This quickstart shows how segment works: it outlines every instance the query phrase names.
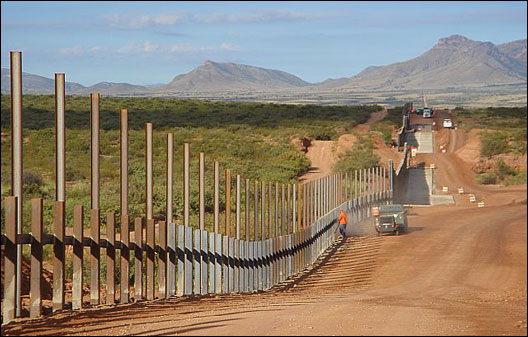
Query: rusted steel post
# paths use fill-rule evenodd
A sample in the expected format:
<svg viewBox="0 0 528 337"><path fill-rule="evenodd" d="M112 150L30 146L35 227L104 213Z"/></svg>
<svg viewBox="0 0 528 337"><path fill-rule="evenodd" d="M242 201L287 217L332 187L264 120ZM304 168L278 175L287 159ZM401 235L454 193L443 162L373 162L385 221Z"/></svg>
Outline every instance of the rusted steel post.
<svg viewBox="0 0 528 337"><path fill-rule="evenodd" d="M277 183L275 183L275 231L274 236L275 238L279 237L279 184Z"/></svg>
<svg viewBox="0 0 528 337"><path fill-rule="evenodd" d="M56 201L54 209L54 241L53 248L54 252L53 265L53 312L58 311L64 308L65 273L65 244L64 240L65 236L65 203L62 201Z"/></svg>
<svg viewBox="0 0 528 337"><path fill-rule="evenodd" d="M268 219L267 217L268 223L268 238L272 238L272 213L273 199L272 188L272 184L270 181L268 184Z"/></svg>
<svg viewBox="0 0 528 337"><path fill-rule="evenodd" d="M297 211L298 216L297 225L297 230L298 232L300 228L302 228L302 186L303 188L302 184L297 184L298 191L297 192L298 196Z"/></svg>
<svg viewBox="0 0 528 337"><path fill-rule="evenodd" d="M121 248L120 253L120 302L123 304L129 302L129 297L130 293L129 288L129 264L130 258L129 241L129 226L128 203L128 109L121 109L120 112L120 192L120 210L121 214L120 233Z"/></svg>
<svg viewBox="0 0 528 337"><path fill-rule="evenodd" d="M231 170L226 168L225 173L225 234L228 238L230 236L231 218Z"/></svg>
<svg viewBox="0 0 528 337"><path fill-rule="evenodd" d="M91 105L91 209L100 209L99 195L100 191L99 190L100 183L99 174L100 171L99 156L100 132L99 127L99 104L100 98L99 93L90 93Z"/></svg>
<svg viewBox="0 0 528 337"><path fill-rule="evenodd" d="M261 220L260 224L261 234L260 240L264 240L266 236L265 233L266 213L266 206L265 208L266 200L266 184L263 180L261 183Z"/></svg>
<svg viewBox="0 0 528 337"><path fill-rule="evenodd" d="M166 223L169 224L173 223L173 160L174 149L173 146L173 134L168 132L167 137L167 160L166 183Z"/></svg>
<svg viewBox="0 0 528 337"><path fill-rule="evenodd" d="M152 123L146 123L145 133L146 141L146 164L145 162L146 168L146 205L146 219L153 219L153 140L152 138L153 134Z"/></svg>
<svg viewBox="0 0 528 337"><path fill-rule="evenodd" d="M154 230L155 224L153 219L146 219L146 244L147 242L146 251L146 296L147 300L153 300L155 296L155 283L154 274L155 252L155 232Z"/></svg>
<svg viewBox="0 0 528 337"><path fill-rule="evenodd" d="M63 73L55 73L55 120L56 142L56 163L55 168L56 190L56 201L65 201L66 190L65 187L65 77Z"/></svg>
<svg viewBox="0 0 528 337"><path fill-rule="evenodd" d="M250 180L246 178L245 183L245 238L246 242L249 242L250 238Z"/></svg>
<svg viewBox="0 0 528 337"><path fill-rule="evenodd" d="M90 233L91 237L90 254L90 303L93 305L100 305L100 236L100 209L91 209L90 216Z"/></svg>
<svg viewBox="0 0 528 337"><path fill-rule="evenodd" d="M292 233L298 232L297 231L297 213L298 215L297 208L297 185L295 184L293 184L292 189L293 189L292 202Z"/></svg>
<svg viewBox="0 0 528 337"><path fill-rule="evenodd" d="M286 213L286 234L288 234L290 233L291 225L291 184L288 184L287 187L287 194Z"/></svg>
<svg viewBox="0 0 528 337"><path fill-rule="evenodd" d="M354 199L357 199L358 197L358 172L356 169L354 172Z"/></svg>
<svg viewBox="0 0 528 337"><path fill-rule="evenodd" d="M189 216L190 210L189 206L190 202L189 194L190 180L190 169L189 165L190 159L190 151L188 143L184 143L183 146L183 207L183 211L184 225L185 227L189 226Z"/></svg>
<svg viewBox="0 0 528 337"><path fill-rule="evenodd" d="M258 228L259 214L258 210L259 204L259 184L257 180L255 180L254 183L254 226L253 231L254 229L254 235L253 240L256 241L258 240Z"/></svg>
<svg viewBox="0 0 528 337"><path fill-rule="evenodd" d="M203 152L199 154L199 226L200 230L205 231L205 155Z"/></svg>
<svg viewBox="0 0 528 337"><path fill-rule="evenodd" d="M120 112L120 192L121 190L120 199L120 205L121 215L128 215L128 113L127 109L121 109Z"/></svg>
<svg viewBox="0 0 528 337"><path fill-rule="evenodd" d="M348 195L349 187L349 176L348 172L349 171L345 172L345 182L344 187L345 191L344 192L345 198L347 198L348 200L349 194Z"/></svg>
<svg viewBox="0 0 528 337"><path fill-rule="evenodd" d="M281 236L284 235L284 231L286 225L287 227L286 218L286 213L285 206L286 208L285 191L285 185L283 184L281 184L281 219L280 234Z"/></svg>
<svg viewBox="0 0 528 337"><path fill-rule="evenodd" d="M219 199L220 195L219 188L220 183L219 172L219 164L216 160L214 163L214 231L215 233L219 233Z"/></svg>
<svg viewBox="0 0 528 337"><path fill-rule="evenodd" d="M73 271L72 294L72 310L81 309L83 302L82 300L83 296L82 292L83 286L83 260L84 220L84 209L82 205L78 205L74 207L74 222L73 227L74 241L73 254L74 252L73 261Z"/></svg>
<svg viewBox="0 0 528 337"><path fill-rule="evenodd" d="M307 190L308 184L304 183L302 186L302 191L303 195L302 200L302 218L301 227L304 228L307 226L307 193L308 191Z"/></svg>
<svg viewBox="0 0 528 337"><path fill-rule="evenodd" d="M142 225L142 217L136 217L134 221L134 241L135 245L134 254L134 289L135 287L134 301L136 302L141 300L143 296L143 285L142 281L143 277L142 270L143 251L142 244L143 240Z"/></svg>
<svg viewBox="0 0 528 337"><path fill-rule="evenodd" d="M161 298L165 298L167 294L167 261L167 223L164 221L159 221L158 226L158 237L160 250L159 251L158 258L159 256L158 263L159 270L158 275L158 291Z"/></svg>
<svg viewBox="0 0 528 337"><path fill-rule="evenodd" d="M106 229L107 233L107 241L108 245L106 249L106 258L107 262L106 271L106 286L107 290L106 299L106 304L115 304L115 239L115 212L108 212L107 215Z"/></svg>
<svg viewBox="0 0 528 337"><path fill-rule="evenodd" d="M241 214L241 179L240 175L237 175L236 178L236 239L240 241L240 234Z"/></svg>
<svg viewBox="0 0 528 337"><path fill-rule="evenodd" d="M16 274L17 260L17 202L17 197L11 196L5 198L5 237L4 270L4 287L3 318L3 324L7 323L11 321L15 318L18 303L16 297L17 273Z"/></svg>
<svg viewBox="0 0 528 337"><path fill-rule="evenodd" d="M11 95L11 157L12 161L11 172L11 188L13 196L17 197L16 234L22 234L23 176L23 132L22 109L22 55L20 51L12 51L10 54L10 73ZM15 285L16 293L15 297L16 304L14 307L16 317L20 317L21 313L21 285L22 279L21 275L22 267L22 246L18 245L14 248L16 251L16 276Z"/></svg>
<svg viewBox="0 0 528 337"><path fill-rule="evenodd" d="M43 198L32 199L32 207L31 230L32 237L31 248L31 272L30 295L30 318L36 318L40 316L42 311L42 274L43 252L43 247L42 243L43 235ZM75 259L74 261L74 282L75 280ZM75 281L74 283L74 291L75 289Z"/></svg>

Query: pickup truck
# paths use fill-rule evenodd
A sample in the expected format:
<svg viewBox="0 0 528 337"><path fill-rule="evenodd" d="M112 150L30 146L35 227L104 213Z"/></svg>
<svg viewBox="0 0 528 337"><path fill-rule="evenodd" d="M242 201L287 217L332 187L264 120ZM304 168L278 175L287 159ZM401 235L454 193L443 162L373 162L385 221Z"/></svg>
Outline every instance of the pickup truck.
<svg viewBox="0 0 528 337"><path fill-rule="evenodd" d="M444 119L443 122L443 127L446 128L451 128L453 127L452 120L450 119Z"/></svg>
<svg viewBox="0 0 528 337"><path fill-rule="evenodd" d="M378 236L382 233L393 233L396 235L407 232L408 225L407 216L407 212L404 207L400 204L393 204L391 205L382 205L378 207L373 208L372 214L375 216L375 229Z"/></svg>

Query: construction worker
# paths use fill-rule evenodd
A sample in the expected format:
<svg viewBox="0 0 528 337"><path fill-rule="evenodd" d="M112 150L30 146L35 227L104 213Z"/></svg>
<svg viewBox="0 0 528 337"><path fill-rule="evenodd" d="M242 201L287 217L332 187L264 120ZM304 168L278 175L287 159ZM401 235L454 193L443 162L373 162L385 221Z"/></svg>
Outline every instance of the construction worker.
<svg viewBox="0 0 528 337"><path fill-rule="evenodd" d="M344 240L346 237L346 233L347 219L346 215L342 209L340 209L339 220L339 230Z"/></svg>

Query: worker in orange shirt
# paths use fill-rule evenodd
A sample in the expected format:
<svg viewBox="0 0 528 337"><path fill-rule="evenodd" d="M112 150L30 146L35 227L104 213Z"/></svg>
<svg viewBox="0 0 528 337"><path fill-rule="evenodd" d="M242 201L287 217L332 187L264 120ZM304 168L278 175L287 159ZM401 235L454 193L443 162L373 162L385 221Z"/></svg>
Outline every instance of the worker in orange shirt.
<svg viewBox="0 0 528 337"><path fill-rule="evenodd" d="M340 209L339 218L339 230L344 240L346 237L346 233L347 219L346 215L342 209Z"/></svg>

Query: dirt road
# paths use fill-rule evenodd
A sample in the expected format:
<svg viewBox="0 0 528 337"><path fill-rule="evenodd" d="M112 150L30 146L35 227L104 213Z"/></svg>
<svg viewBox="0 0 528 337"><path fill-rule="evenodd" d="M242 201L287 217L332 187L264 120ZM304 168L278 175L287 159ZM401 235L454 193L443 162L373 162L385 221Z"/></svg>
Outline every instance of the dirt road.
<svg viewBox="0 0 528 337"><path fill-rule="evenodd" d="M472 177L454 153L428 154L427 160L435 160L442 171L436 177L438 185L451 183L486 194L487 207L479 208L474 204L463 203L430 207L414 207L409 212L409 234L397 236L351 238L340 246L317 266L289 283L265 293L248 295L231 295L200 298L194 297L155 301L100 309L88 309L72 314L67 311L42 320L19 322L2 327L2 335L266 335L526 335L527 297L527 226L526 185L500 189L475 185Z"/></svg>

